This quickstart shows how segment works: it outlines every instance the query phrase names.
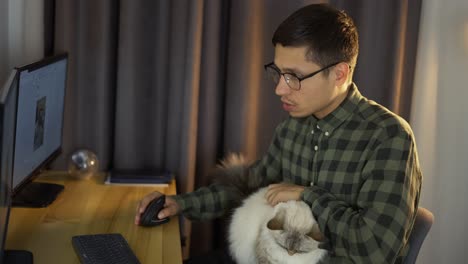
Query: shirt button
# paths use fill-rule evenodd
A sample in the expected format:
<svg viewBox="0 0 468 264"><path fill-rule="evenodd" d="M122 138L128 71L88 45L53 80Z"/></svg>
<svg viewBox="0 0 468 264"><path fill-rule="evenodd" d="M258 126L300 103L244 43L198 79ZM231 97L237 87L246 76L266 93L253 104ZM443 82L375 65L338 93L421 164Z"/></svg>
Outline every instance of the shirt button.
<svg viewBox="0 0 468 264"><path fill-rule="evenodd" d="M312 129L311 134L314 134L314 130L313 131Z"/></svg>
<svg viewBox="0 0 468 264"><path fill-rule="evenodd" d="M318 128L316 129L320 129L320 126L319 125L315 126Z"/></svg>
<svg viewBox="0 0 468 264"><path fill-rule="evenodd" d="M318 150L318 146L316 146L318 145L314 146L314 150L317 151Z"/></svg>
<svg viewBox="0 0 468 264"><path fill-rule="evenodd" d="M327 130L325 133L325 136L329 136L329 132Z"/></svg>
<svg viewBox="0 0 468 264"><path fill-rule="evenodd" d="M314 182L311 181L310 184L310 186L314 186Z"/></svg>

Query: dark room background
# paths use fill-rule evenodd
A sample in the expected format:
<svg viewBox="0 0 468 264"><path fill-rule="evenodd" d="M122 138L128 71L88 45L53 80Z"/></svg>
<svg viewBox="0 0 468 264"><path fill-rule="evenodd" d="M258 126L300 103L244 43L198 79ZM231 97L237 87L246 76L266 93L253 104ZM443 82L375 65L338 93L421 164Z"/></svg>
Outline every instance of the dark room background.
<svg viewBox="0 0 468 264"><path fill-rule="evenodd" d="M299 7L312 3L327 2L345 11L354 19L360 34L360 53L354 79L362 94L380 103L409 120L410 107L414 75L421 1L385 1L363 0L354 1L244 0L97 0L64 1L45 0L45 55L68 52L70 61L66 105L63 154L53 166L66 168L67 155L79 148L87 148L97 152L102 170L115 168L163 167L172 170L177 177L178 193L188 192L208 184L207 173L227 152L241 152L250 160L258 159L268 146L275 127L286 115L281 108L273 86L264 76L263 65L273 60L272 34L280 22ZM184 221L182 233L186 240L186 256L190 248L192 256L222 246L223 220L206 223L191 223Z"/></svg>

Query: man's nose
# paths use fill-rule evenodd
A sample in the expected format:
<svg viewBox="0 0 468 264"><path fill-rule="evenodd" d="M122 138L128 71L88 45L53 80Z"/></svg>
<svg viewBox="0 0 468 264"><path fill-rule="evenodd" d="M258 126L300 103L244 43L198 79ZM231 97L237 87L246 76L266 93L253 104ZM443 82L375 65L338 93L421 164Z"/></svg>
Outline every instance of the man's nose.
<svg viewBox="0 0 468 264"><path fill-rule="evenodd" d="M291 89L286 82L286 81L284 77L285 76L281 76L278 83L275 88L275 94L279 96L281 96L289 94L291 91Z"/></svg>

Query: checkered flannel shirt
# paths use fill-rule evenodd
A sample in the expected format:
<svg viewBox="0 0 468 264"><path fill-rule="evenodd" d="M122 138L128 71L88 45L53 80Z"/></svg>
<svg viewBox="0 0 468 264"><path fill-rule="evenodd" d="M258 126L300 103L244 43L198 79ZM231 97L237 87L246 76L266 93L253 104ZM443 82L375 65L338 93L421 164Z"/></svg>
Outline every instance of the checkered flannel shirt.
<svg viewBox="0 0 468 264"><path fill-rule="evenodd" d="M258 173L267 178L269 183L283 182L306 186L300 198L309 205L319 225L320 229L328 239L327 245L331 251L330 257L325 263L401 263L408 252L408 238L414 222L418 204L422 177L418 160L414 137L410 127L405 121L382 106L362 96L353 83L347 97L341 105L330 114L320 120L312 116L304 118L288 118L277 127L273 140L265 156L250 167L251 173ZM231 203L229 192L218 185L211 185L186 194L182 194L175 197L181 208L184 215L190 219L209 219L223 215Z"/></svg>

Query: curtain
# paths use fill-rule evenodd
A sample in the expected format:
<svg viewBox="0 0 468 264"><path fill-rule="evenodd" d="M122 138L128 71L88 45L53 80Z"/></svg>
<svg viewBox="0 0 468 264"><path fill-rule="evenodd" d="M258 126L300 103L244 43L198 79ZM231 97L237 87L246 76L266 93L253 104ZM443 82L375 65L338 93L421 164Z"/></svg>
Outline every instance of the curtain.
<svg viewBox="0 0 468 264"><path fill-rule="evenodd" d="M274 87L263 74L263 65L273 60L272 34L281 21L298 8L307 4L327 1L238 0L234 1L224 0L168 0L114 1L68 0L46 5L54 9L54 18L48 25L53 29L53 49L55 53L68 51L70 60L66 104L63 154L53 166L66 167L67 155L77 148L89 148L98 154L102 170L115 168L164 167L175 172L179 193L192 191L198 187L209 184L208 172L227 152L241 152L251 160L257 159L266 151L276 125L286 117L274 92ZM414 36L419 16L420 2L369 1L353 1L352 5L345 1L330 1L335 5L350 12L360 29L361 55L356 72L356 82L365 95L404 115L407 108L407 96L411 95L413 62L415 57ZM189 246L193 256L223 246L223 232L227 222L216 220L208 223L184 222L182 234L187 237L185 257ZM372 26L374 19L380 21Z"/></svg>
<svg viewBox="0 0 468 264"><path fill-rule="evenodd" d="M15 0L0 0L0 88L3 84L13 68L34 62L41 59L44 55L44 5L42 0L35 1Z"/></svg>
<svg viewBox="0 0 468 264"><path fill-rule="evenodd" d="M466 224L468 217L468 208L463 194L468 186L467 170L468 142L465 137L468 133L468 123L466 99L468 95L467 85L468 79L466 72L468 68L468 2L464 1L441 2L436 0L425 1L422 10L420 39L417 55L417 61L411 117L411 121L417 141L421 166L424 173L420 205L431 210L435 218L434 223L426 239L418 257L419 263L466 263L466 243L468 235Z"/></svg>

